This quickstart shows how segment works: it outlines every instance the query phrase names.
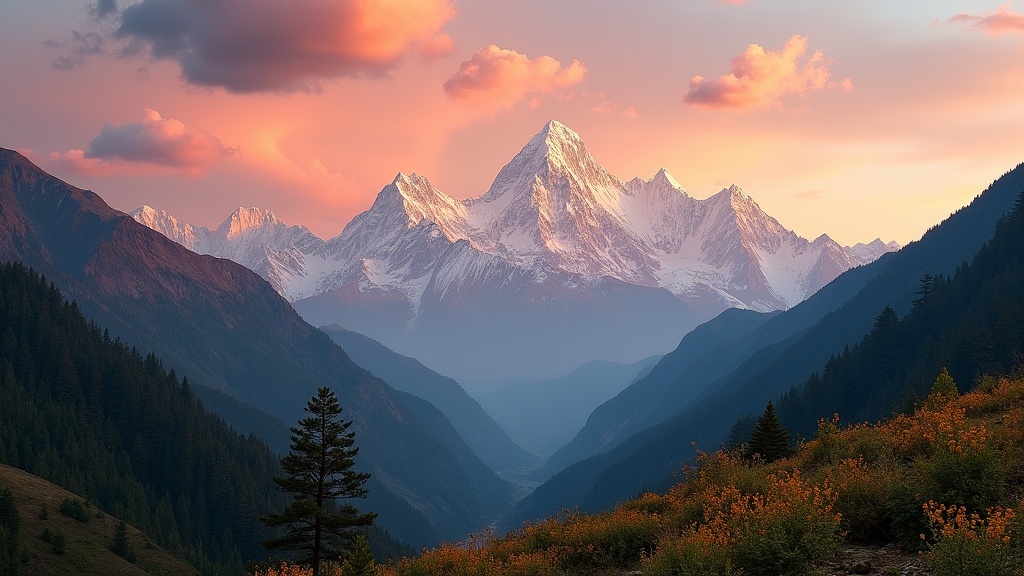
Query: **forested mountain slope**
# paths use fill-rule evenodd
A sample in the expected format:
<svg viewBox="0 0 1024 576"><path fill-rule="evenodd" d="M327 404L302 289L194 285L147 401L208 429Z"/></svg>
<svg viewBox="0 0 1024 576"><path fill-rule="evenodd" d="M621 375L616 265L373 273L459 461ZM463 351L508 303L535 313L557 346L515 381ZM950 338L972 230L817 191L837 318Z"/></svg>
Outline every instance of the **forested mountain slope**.
<svg viewBox="0 0 1024 576"><path fill-rule="evenodd" d="M548 481L517 506L512 526L523 519L547 516L560 509L577 505L584 509L603 509L646 488L662 485L676 467L694 457L690 442L711 449L726 441L732 424L741 416L759 411L766 402L803 383L813 370L821 370L830 357L858 341L871 330L875 317L887 305L902 313L909 310L923 275L949 274L975 254L992 235L1000 218L1013 207L1024 182L1024 165L1020 165L997 180L971 203L925 234L921 239L863 269L881 268L867 277L863 288L808 327L754 351L731 372L706 385L704 395L680 408L674 416L625 440L615 449L572 465ZM801 313L801 306L814 304L812 299L763 323L758 331L784 330L788 319ZM679 385L694 385L685 381L685 373L678 373Z"/></svg>

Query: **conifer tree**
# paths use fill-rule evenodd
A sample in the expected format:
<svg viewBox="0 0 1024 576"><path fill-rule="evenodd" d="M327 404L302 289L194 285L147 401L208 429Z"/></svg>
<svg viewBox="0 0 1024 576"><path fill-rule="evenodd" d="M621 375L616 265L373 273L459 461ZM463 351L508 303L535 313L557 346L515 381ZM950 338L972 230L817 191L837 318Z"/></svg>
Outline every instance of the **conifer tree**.
<svg viewBox="0 0 1024 576"><path fill-rule="evenodd" d="M790 455L790 433L778 420L772 401L769 401L762 415L758 418L758 422L751 435L746 454L751 457L758 454L765 462L771 462Z"/></svg>
<svg viewBox="0 0 1024 576"><path fill-rule="evenodd" d="M298 428L292 427L290 453L280 461L287 477L274 477L274 482L283 490L293 494L294 500L279 514L272 514L260 519L270 527L287 526L284 535L265 541L267 549L301 551L300 562L312 565L313 576L319 576L321 562L328 558L340 558L356 539L355 527L373 524L376 513L361 513L346 500L366 497L367 491L363 486L370 474L354 471L354 458L358 452L355 442L355 433L347 431L352 422L341 420L342 409L333 391L323 386L304 408L309 415L300 420Z"/></svg>
<svg viewBox="0 0 1024 576"><path fill-rule="evenodd" d="M21 570L17 555L18 536L20 527L20 517L12 494L9 489L5 488L0 493L0 573L15 575Z"/></svg>
<svg viewBox="0 0 1024 576"><path fill-rule="evenodd" d="M344 562L342 568L342 576L373 576L375 573L375 561L370 549L368 540L364 535L360 535L356 538L352 552Z"/></svg>
<svg viewBox="0 0 1024 576"><path fill-rule="evenodd" d="M943 367L933 384L929 395L927 401L933 407L957 398L959 394L957 386L947 369Z"/></svg>
<svg viewBox="0 0 1024 576"><path fill-rule="evenodd" d="M122 519L116 527L113 537L113 545L112 549L114 553L132 563L136 562L134 547L130 543L127 525Z"/></svg>

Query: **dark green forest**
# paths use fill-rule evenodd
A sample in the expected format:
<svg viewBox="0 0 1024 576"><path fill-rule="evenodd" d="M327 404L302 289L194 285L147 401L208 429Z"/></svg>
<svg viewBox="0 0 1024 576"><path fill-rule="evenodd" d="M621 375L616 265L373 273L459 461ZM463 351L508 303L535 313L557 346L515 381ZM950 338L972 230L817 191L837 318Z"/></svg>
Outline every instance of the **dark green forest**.
<svg viewBox="0 0 1024 576"><path fill-rule="evenodd" d="M209 574L242 574L246 560L261 560L268 556L261 543L268 535L258 517L286 506L288 497L275 488L271 476L281 473L279 459L259 438L237 434L218 417L206 412L186 379L165 368L153 353L144 356L83 317L75 302L67 302L55 285L19 263L0 265L0 462L20 468L81 495L138 528L160 545ZM380 556L395 551L382 530L371 535Z"/></svg>
<svg viewBox="0 0 1024 576"><path fill-rule="evenodd" d="M806 438L811 437L820 418L830 418L837 412L845 422L877 421L898 412L908 412L927 395L938 374L946 367L962 391L972 388L985 376L1013 374L1024 366L1024 211L1021 194L1013 210L999 221L992 239L969 262L959 266L950 277L929 275L922 278L910 311L902 318L890 307L881 310L876 317L871 332L855 345L832 357L820 373L815 372L800 386L793 388L775 404L780 420L794 432ZM753 415L738 421L731 436L733 442L747 438L755 423Z"/></svg>

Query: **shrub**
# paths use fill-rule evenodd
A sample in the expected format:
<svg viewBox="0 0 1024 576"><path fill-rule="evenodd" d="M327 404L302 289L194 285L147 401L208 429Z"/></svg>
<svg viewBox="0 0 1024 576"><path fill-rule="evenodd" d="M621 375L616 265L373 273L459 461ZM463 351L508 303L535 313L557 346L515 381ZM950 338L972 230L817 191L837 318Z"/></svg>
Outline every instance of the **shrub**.
<svg viewBox="0 0 1024 576"><path fill-rule="evenodd" d="M743 573L732 565L726 542L716 541L706 533L697 532L681 536L667 538L662 541L654 555L644 559L641 572L646 576L737 576Z"/></svg>
<svg viewBox="0 0 1024 576"><path fill-rule="evenodd" d="M637 564L643 554L651 553L657 544L659 529L658 517L634 509L620 508L612 512L590 516L572 513L556 519L550 519L538 524L528 526L512 537L522 539L524 553L547 550L557 551L557 563L560 568L599 568L628 567Z"/></svg>
<svg viewBox="0 0 1024 576"><path fill-rule="evenodd" d="M828 484L834 487L837 495L835 509L841 516L843 529L851 538L863 540L882 540L888 531L886 498L899 476L899 472L894 463L881 463L871 466L862 458L847 458L837 463L827 470L825 477Z"/></svg>
<svg viewBox="0 0 1024 576"><path fill-rule="evenodd" d="M837 494L827 486L814 486L804 482L798 471L767 474L762 467L760 471L767 488L764 492L746 492L733 485L719 486L707 485L702 492L692 495L703 505L703 521L687 528L681 536L667 539L651 559L645 562L645 571L652 574L716 574L725 571L756 576L772 576L806 574L814 564L835 556L841 545L840 516L833 511Z"/></svg>
<svg viewBox="0 0 1024 576"><path fill-rule="evenodd" d="M62 531L55 530L48 533L48 538L44 538L51 546L52 552L57 555L63 555L66 549L66 538ZM46 534L47 530L44 530L44 534Z"/></svg>
<svg viewBox="0 0 1024 576"><path fill-rule="evenodd" d="M773 476L770 490L765 496L755 495L747 499L747 508L734 509L732 522L736 541L734 553L737 565L745 574L771 576L806 574L812 565L833 557L841 548L840 516L832 511L837 496L829 487L809 486L800 479L799 471L791 473L781 472Z"/></svg>
<svg viewBox="0 0 1024 576"><path fill-rule="evenodd" d="M1005 476L998 452L990 449L979 451L971 451L959 454L943 451L922 465L930 483L929 492L935 499L960 504L971 509L983 509L999 504L1003 498Z"/></svg>
<svg viewBox="0 0 1024 576"><path fill-rule="evenodd" d="M90 519L90 515L81 501L64 498L58 511L63 515L76 520L82 523L88 523Z"/></svg>
<svg viewBox="0 0 1024 576"><path fill-rule="evenodd" d="M928 544L929 552L926 558L930 568L939 576L1006 576L1024 573L1021 568L1022 557L1011 546L1010 528L1015 515L1012 509L990 508L984 519L979 514L969 514L964 506L947 506L930 502L923 506L935 541Z"/></svg>
<svg viewBox="0 0 1024 576"><path fill-rule="evenodd" d="M922 509L923 498L919 487L905 477L891 485L885 498L885 507L887 520L887 528L892 536L906 550L919 550L922 544L919 536L928 529L927 521Z"/></svg>

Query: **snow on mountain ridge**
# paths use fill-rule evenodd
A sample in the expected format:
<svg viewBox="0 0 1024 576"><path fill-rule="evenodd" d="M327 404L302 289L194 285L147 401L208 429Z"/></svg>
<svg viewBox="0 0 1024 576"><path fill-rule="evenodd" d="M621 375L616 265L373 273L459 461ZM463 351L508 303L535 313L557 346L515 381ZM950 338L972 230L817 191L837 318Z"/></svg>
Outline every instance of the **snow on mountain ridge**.
<svg viewBox="0 0 1024 576"><path fill-rule="evenodd" d="M205 243L211 234L210 230L204 227L196 227L190 224L181 224L171 215L165 211L160 210L144 205L130 214L134 219L150 228L159 232L174 241L195 252L203 253L205 249Z"/></svg>
<svg viewBox="0 0 1024 576"><path fill-rule="evenodd" d="M483 196L460 201L434 188L424 176L399 174L378 195L370 209L354 218L337 237L325 242L300 226L288 226L267 210L239 209L214 232L181 225L169 215L159 216L143 208L132 214L136 219L195 250L235 260L263 274L290 301L355 285L361 293L376 290L403 293L415 315L427 293L440 297L475 283L516 277L518 282L540 282L559 270L584 278L610 277L635 285L666 288L683 301L717 299L719 304L765 310L792 307L850 267L869 262L895 246L877 241L844 249L825 235L811 242L784 228L735 184L702 201L690 197L664 167L647 182L638 178L624 183L604 170L591 156L579 134L552 120L501 170Z"/></svg>

